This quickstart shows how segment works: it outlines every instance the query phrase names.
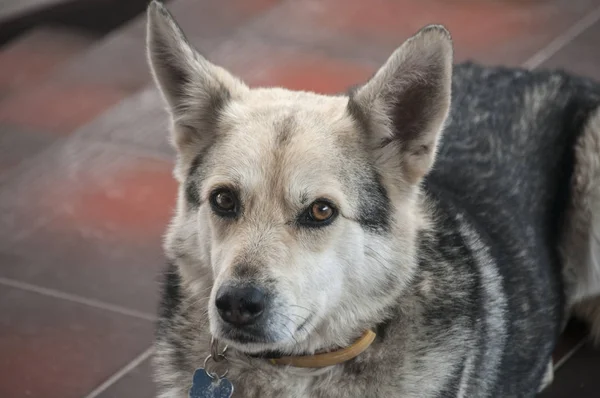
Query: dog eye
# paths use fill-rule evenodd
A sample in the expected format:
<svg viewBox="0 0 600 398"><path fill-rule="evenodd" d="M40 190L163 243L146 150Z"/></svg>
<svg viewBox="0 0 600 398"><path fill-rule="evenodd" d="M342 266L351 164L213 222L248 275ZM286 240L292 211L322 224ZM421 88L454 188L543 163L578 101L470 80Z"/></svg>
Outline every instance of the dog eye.
<svg viewBox="0 0 600 398"><path fill-rule="evenodd" d="M238 207L238 201L236 196L231 190L227 189L218 189L213 192L210 197L210 203L213 210L217 215L224 217L235 217L237 213Z"/></svg>
<svg viewBox="0 0 600 398"><path fill-rule="evenodd" d="M317 200L310 205L301 215L299 219L299 223L304 226L313 227L319 227L329 225L337 215L337 210L330 202L323 200Z"/></svg>

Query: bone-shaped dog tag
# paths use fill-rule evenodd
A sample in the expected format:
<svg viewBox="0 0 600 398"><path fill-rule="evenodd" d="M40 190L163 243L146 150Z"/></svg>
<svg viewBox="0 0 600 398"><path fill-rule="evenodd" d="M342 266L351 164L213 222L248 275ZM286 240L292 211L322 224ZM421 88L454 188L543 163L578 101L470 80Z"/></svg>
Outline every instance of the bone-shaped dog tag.
<svg viewBox="0 0 600 398"><path fill-rule="evenodd" d="M233 385L227 378L220 378L217 376L208 374L205 369L200 368L195 371L193 378L193 384L189 393L189 398L230 398L233 393Z"/></svg>

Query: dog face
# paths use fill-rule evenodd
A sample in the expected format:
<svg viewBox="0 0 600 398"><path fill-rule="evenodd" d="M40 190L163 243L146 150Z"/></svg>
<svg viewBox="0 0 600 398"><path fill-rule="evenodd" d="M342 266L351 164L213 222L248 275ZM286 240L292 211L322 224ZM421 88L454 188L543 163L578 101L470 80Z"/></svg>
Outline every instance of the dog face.
<svg viewBox="0 0 600 398"><path fill-rule="evenodd" d="M328 96L277 89L252 89L193 50L166 9L155 1L149 9L148 51L151 68L172 115L174 143L178 153L176 176L180 183L178 208L165 244L168 256L176 258L185 285L198 301L208 296L208 316L212 335L247 353L274 350L290 353L309 352L331 345L343 345L385 317L385 308L403 291L414 273L416 236L423 221L419 213L419 183L432 165L437 142L449 109L452 49L448 33L441 27L427 27L400 47L369 82L350 96Z"/></svg>

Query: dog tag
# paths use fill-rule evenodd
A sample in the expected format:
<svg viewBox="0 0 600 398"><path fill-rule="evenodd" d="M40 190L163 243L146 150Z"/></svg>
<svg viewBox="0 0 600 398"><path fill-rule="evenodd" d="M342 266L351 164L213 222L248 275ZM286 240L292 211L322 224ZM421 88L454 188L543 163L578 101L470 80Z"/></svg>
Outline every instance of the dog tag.
<svg viewBox="0 0 600 398"><path fill-rule="evenodd" d="M193 384L189 393L189 398L230 398L233 393L233 384L227 379L209 375L204 368L200 368L195 371L193 378Z"/></svg>

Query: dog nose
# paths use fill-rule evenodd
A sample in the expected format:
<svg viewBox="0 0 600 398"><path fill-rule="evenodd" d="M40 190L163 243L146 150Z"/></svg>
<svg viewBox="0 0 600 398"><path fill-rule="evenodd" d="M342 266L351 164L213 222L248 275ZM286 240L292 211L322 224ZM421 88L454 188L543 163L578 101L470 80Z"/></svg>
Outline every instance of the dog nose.
<svg viewBox="0 0 600 398"><path fill-rule="evenodd" d="M236 287L224 285L217 290L216 301L216 306L221 317L224 321L238 327L248 326L258 320L264 310L266 302L265 295L261 290L253 286L248 286Z"/></svg>

